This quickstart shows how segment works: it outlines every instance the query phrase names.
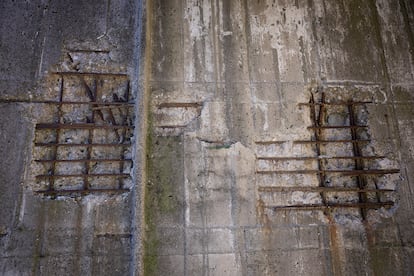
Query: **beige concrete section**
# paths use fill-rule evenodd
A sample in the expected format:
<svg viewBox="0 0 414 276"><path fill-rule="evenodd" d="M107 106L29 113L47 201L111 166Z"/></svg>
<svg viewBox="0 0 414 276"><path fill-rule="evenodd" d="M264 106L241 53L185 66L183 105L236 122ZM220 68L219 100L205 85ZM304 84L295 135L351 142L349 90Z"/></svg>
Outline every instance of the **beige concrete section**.
<svg viewBox="0 0 414 276"><path fill-rule="evenodd" d="M376 14L371 1L359 2L361 1L342 1L338 2L318 0L314 2L315 12L315 17L319 19L316 24L316 32L318 39L319 55L321 62L321 73L327 80L334 81L343 81L345 80L367 82L382 82L386 73L382 63L381 37L379 36L378 25Z"/></svg>
<svg viewBox="0 0 414 276"><path fill-rule="evenodd" d="M411 273L412 229L412 125L412 42L413 8L406 0L334 1L327 0L203 1L153 1L151 28L152 73L149 87L151 103L148 156L149 163L146 204L146 251L144 267L148 275L170 274L175 275L380 275L394 265L396 273ZM357 208L361 204L374 210Z"/></svg>

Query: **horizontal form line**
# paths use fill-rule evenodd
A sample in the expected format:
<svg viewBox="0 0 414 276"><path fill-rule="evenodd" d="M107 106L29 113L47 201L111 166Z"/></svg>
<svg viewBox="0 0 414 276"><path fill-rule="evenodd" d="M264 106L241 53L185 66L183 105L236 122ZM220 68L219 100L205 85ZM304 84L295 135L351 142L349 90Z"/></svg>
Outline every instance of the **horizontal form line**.
<svg viewBox="0 0 414 276"><path fill-rule="evenodd" d="M103 49L65 49L69 52L73 52L86 53L109 53L110 51L111 50Z"/></svg>

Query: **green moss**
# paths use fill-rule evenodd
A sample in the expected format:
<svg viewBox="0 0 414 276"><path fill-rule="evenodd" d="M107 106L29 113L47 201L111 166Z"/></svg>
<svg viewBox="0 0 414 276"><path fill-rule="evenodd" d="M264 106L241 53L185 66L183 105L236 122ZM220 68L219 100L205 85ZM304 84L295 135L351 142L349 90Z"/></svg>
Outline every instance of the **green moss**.
<svg viewBox="0 0 414 276"><path fill-rule="evenodd" d="M145 188L145 215L146 233L144 243L144 269L145 275L157 275L157 270L158 266L157 257L161 252L159 252L160 242L157 232L159 232L157 228L158 222L167 218L176 221L182 217L182 203L180 199L182 198L182 183L184 182L183 167L183 141L181 136L157 136L154 132L152 126L152 121L148 121L149 129L146 143L146 170L147 180Z"/></svg>
<svg viewBox="0 0 414 276"><path fill-rule="evenodd" d="M146 141L146 165L148 181L145 185L144 207L145 225L144 250L143 265L144 263L144 275L156 275L157 269L157 258L158 244L159 244L156 232L155 215L153 211L154 205L152 198L153 198L152 192L150 188L151 184L151 178L153 174L153 163L150 157L153 153L152 140L152 125L151 116L148 116L148 133Z"/></svg>

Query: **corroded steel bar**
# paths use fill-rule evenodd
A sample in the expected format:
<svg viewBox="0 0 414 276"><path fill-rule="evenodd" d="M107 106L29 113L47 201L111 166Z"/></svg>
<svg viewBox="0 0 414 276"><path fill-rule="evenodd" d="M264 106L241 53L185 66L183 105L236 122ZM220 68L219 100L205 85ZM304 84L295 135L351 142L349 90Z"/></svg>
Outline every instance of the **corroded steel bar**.
<svg viewBox="0 0 414 276"><path fill-rule="evenodd" d="M362 128L366 128L369 126L363 125L350 125L348 126L310 126L306 128L311 129L349 129Z"/></svg>
<svg viewBox="0 0 414 276"><path fill-rule="evenodd" d="M293 170L263 171L256 171L256 173L263 174L316 174L337 173L342 173L343 175L352 176L363 175L363 174L367 175L382 174L388 174L399 173L399 169L393 169L389 170Z"/></svg>
<svg viewBox="0 0 414 276"><path fill-rule="evenodd" d="M255 144L262 145L266 145L277 144L281 144L287 142L285 141L256 141Z"/></svg>
<svg viewBox="0 0 414 276"><path fill-rule="evenodd" d="M154 127L159 128L163 128L167 129L176 128L184 128L188 126L185 125L159 125Z"/></svg>
<svg viewBox="0 0 414 276"><path fill-rule="evenodd" d="M63 124L51 123L48 124L46 123L42 124L38 124L36 125L36 129L120 129L124 128L129 129L133 129L133 127L132 126L122 125L99 125L88 123L67 124Z"/></svg>
<svg viewBox="0 0 414 276"><path fill-rule="evenodd" d="M355 140L321 140L315 141L299 140L293 141L293 143L298 144L317 144L334 143L363 143L370 142L370 140L368 139L357 139Z"/></svg>
<svg viewBox="0 0 414 276"><path fill-rule="evenodd" d="M78 101L61 101L63 102L55 101L39 101L35 100L17 99L0 99L0 103L15 103L36 104L45 104L66 105L73 105L77 104L82 105L91 105L106 106L113 105L119 107L134 107L134 103L132 102L100 102Z"/></svg>
<svg viewBox="0 0 414 276"><path fill-rule="evenodd" d="M86 144L78 143L74 144L64 143L35 143L35 146L44 147L57 147L55 146L64 147L92 147L90 146L97 147L115 147L126 146L130 146L133 144L129 143L118 144L112 143L96 143Z"/></svg>
<svg viewBox="0 0 414 276"><path fill-rule="evenodd" d="M316 160L320 158L316 157L257 157L257 160L273 161L277 161L294 160L302 161L311 160Z"/></svg>
<svg viewBox="0 0 414 276"><path fill-rule="evenodd" d="M158 105L158 108L197 108L202 106L202 103L198 102L168 102L166 103L162 103Z"/></svg>
<svg viewBox="0 0 414 276"><path fill-rule="evenodd" d="M354 170L344 171L343 174L352 176L355 175L367 175L384 174L391 174L398 173L401 171L397 169L389 169L387 170L383 169L379 169L377 170Z"/></svg>
<svg viewBox="0 0 414 276"><path fill-rule="evenodd" d="M65 159L61 159L57 160L35 160L35 162L44 163L67 163L86 162L132 162L132 160L130 159L73 159L69 160Z"/></svg>
<svg viewBox="0 0 414 276"><path fill-rule="evenodd" d="M82 173L84 174L69 174L51 175L37 175L36 178L47 178L51 179L58 178L64 178L83 177L87 176L85 177L128 177L132 176L130 174L122 173L111 173L93 174L86 174Z"/></svg>
<svg viewBox="0 0 414 276"><path fill-rule="evenodd" d="M47 195L51 195L68 194L78 193L82 194L101 193L122 193L129 192L129 189L86 189L88 190L82 189L76 189L72 190L52 190L36 191L36 193Z"/></svg>
<svg viewBox="0 0 414 276"><path fill-rule="evenodd" d="M134 103L128 102L105 102L89 101L91 102L83 101L64 101L59 104L72 105L78 104L85 105L96 105L100 106L115 105L119 107L128 106L134 107ZM56 102L48 102L51 103L58 103Z"/></svg>
<svg viewBox="0 0 414 276"><path fill-rule="evenodd" d="M326 205L318 204L291 205L275 206L268 205L264 208L273 209L274 211L283 210L320 210L340 208L347 208L370 209L375 209L383 207L392 207L394 204L394 202L388 201L386 202L377 203L372 202L360 203L326 203Z"/></svg>
<svg viewBox="0 0 414 276"><path fill-rule="evenodd" d="M357 125L357 119L354 113L354 106L353 106L350 101L347 106L348 110L348 114L350 125L353 126ZM365 188L366 184L366 180L364 176L364 174L357 174L356 177L357 186L361 189ZM361 171L364 167L363 160L361 159L355 159L354 162L354 167L356 171ZM361 151L358 143L353 143L352 145L353 151L353 155L356 156L361 156ZM360 203L364 203L368 201L367 195L365 194L360 194L358 195ZM355 128L351 128L350 130L352 139L354 140L358 139L358 137L357 132ZM366 210L361 209L360 211L363 219L365 220L367 215L365 211Z"/></svg>
<svg viewBox="0 0 414 276"><path fill-rule="evenodd" d="M313 125L317 126L321 126L322 124L323 117L324 105L320 105L319 112L317 115L314 97L314 95L312 92L311 97L309 103L312 104L310 110L311 120L313 121ZM313 129L314 133L315 140L318 141L322 140L322 133L321 129L315 129L317 128ZM319 187L324 187L325 185L325 175L323 174L318 174ZM326 194L322 191L321 190L320 194L322 201L322 202L325 206L327 203ZM321 148L319 143L316 143L315 146L317 156L321 156ZM324 165L321 159L317 159L318 169L318 171L322 170L324 166ZM323 103L325 100L325 95L322 91L321 100Z"/></svg>
<svg viewBox="0 0 414 276"><path fill-rule="evenodd" d="M297 191L308 192L356 192L361 193L382 192L384 193L389 192L393 192L396 190L388 189L361 189L357 187L353 188L339 187L289 187L282 187L262 186L258 188L258 191L263 192L293 192Z"/></svg>
<svg viewBox="0 0 414 276"><path fill-rule="evenodd" d="M366 101L354 102L342 101L344 102L329 102L311 103L300 103L297 105L302 106L322 106L326 105L341 106L346 106L351 104L352 105L358 105L371 104L374 102L370 101Z"/></svg>
<svg viewBox="0 0 414 276"><path fill-rule="evenodd" d="M52 74L62 75L66 75L83 76L110 76L123 77L125 78L129 76L125 73L114 73L96 72L91 72L65 71L60 71L58 72L52 72Z"/></svg>
<svg viewBox="0 0 414 276"><path fill-rule="evenodd" d="M320 156L316 157L257 157L257 160L279 161L288 160L296 160L301 161L312 160L316 160L320 159L324 160L329 159L375 159L382 159L386 157L384 156Z"/></svg>
<svg viewBox="0 0 414 276"><path fill-rule="evenodd" d="M324 171L314 170L280 170L276 171L256 171L256 173L261 174L312 174L321 173Z"/></svg>

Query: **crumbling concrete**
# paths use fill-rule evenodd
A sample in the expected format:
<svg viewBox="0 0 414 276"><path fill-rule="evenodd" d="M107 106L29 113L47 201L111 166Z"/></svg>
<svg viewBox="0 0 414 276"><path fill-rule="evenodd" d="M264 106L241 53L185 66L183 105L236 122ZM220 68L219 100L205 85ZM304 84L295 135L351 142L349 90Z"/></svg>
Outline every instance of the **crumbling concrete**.
<svg viewBox="0 0 414 276"><path fill-rule="evenodd" d="M151 56L145 61L151 64L147 92L150 97L148 128L146 200L146 232L144 270L149 275L380 275L412 273L412 247L410 241L413 218L409 207L412 203L411 149L413 64L412 43L413 7L409 1L277 1L151 1L149 19ZM334 207L308 210L280 209L284 206L355 204L367 202L368 209ZM344 103L344 106L316 107L316 119L307 103L312 102ZM335 173L311 174L316 170L357 170L357 177ZM311 127L320 125L345 127L324 130L319 139ZM390 192L368 193L354 191L362 183L366 189L384 189ZM321 186L351 190L332 193L314 189ZM341 140L335 143L314 144L316 140ZM356 153L371 158L361 162ZM367 125L363 130L358 127L346 129L351 125ZM349 101L363 103L350 108ZM379 202L390 204L374 207Z"/></svg>
<svg viewBox="0 0 414 276"><path fill-rule="evenodd" d="M386 0L350 1L318 0L208 1L204 0L90 1L31 1L15 0L0 3L0 115L0 275L368 275L410 275L414 272L413 217L414 83L414 6L410 0ZM131 113L119 109L98 111L98 106L73 103L62 105L60 101L96 101L134 104ZM92 180L83 174L121 174L126 180L114 182L111 176ZM97 125L107 130L72 129L78 124ZM74 181L65 176L59 181L51 181L58 174L82 174ZM132 131L125 133L111 128L122 123ZM114 143L132 143L131 147L115 150ZM109 143L102 149L82 144ZM55 124L67 128L57 135ZM107 163L96 162L97 158L110 158ZM90 190L98 188L106 190L96 193ZM60 149L53 143L66 143Z"/></svg>
<svg viewBox="0 0 414 276"><path fill-rule="evenodd" d="M138 89L140 45L141 2L137 1L72 1L68 3L49 1L3 1L0 5L1 23L0 68L1 74L0 97L1 127L0 144L2 156L0 168L1 211L0 226L0 275L118 275L139 274L139 243L140 238L139 205L140 190L135 190L135 172L140 166L139 162L116 162L73 162L74 159L97 159L106 158L131 160L139 155L134 147L120 147L119 143L139 144L139 116L134 117L134 110L138 104L123 109L119 108L98 110L99 105L89 105L84 102L139 102ZM122 173L129 177L120 184L124 190L119 193L64 193L71 189L83 189L87 183L89 189L113 189L119 187L112 177L51 178L52 175L85 174L97 174L101 173ZM112 130L111 125L137 126L132 131ZM114 147L84 147L80 144L114 143ZM96 124L96 129L71 129L77 124ZM59 135L53 127L46 129L44 124L59 124L64 126ZM83 104L58 104L62 102L83 102ZM50 163L56 159L70 162ZM53 147L54 143L66 144Z"/></svg>

